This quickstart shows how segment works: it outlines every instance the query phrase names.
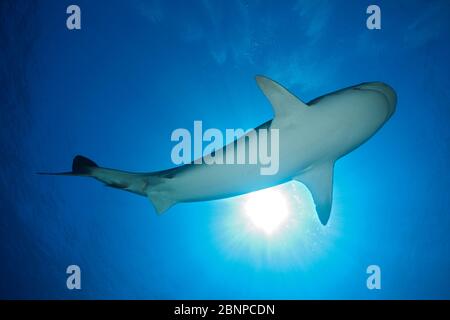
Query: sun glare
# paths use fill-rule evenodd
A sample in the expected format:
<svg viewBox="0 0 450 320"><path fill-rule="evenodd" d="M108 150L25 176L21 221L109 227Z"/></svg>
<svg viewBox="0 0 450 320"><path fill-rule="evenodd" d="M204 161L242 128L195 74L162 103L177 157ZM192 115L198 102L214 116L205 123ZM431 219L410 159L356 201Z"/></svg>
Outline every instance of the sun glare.
<svg viewBox="0 0 450 320"><path fill-rule="evenodd" d="M240 262L246 262L258 267L279 271L303 268L307 268L326 252L338 234L335 219L331 228L323 226L318 219L312 197L308 189L302 184L293 181L281 185L232 198L226 199L221 202L210 204L216 206L218 213L228 213L216 215L214 232L212 233L217 241L218 248L224 249L224 254L230 259L235 259ZM339 201L334 202L335 214L339 209Z"/></svg>
<svg viewBox="0 0 450 320"><path fill-rule="evenodd" d="M276 189L270 188L249 194L244 204L244 212L254 226L268 235L272 235L283 226L290 214L287 201L283 193Z"/></svg>

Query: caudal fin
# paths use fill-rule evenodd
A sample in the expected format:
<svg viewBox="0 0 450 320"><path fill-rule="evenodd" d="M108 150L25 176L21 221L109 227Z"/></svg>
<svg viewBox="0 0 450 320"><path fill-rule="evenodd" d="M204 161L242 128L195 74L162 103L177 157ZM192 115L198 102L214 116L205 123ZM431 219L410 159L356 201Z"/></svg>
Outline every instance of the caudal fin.
<svg viewBox="0 0 450 320"><path fill-rule="evenodd" d="M78 154L73 160L71 172L49 173L39 173L37 174L50 175L81 176L94 178L102 182L107 186L119 189L148 197L158 214L161 214L178 202L171 197L165 185L168 179L167 174L161 174L160 172L150 173L134 173L100 167L96 163L89 159Z"/></svg>
<svg viewBox="0 0 450 320"><path fill-rule="evenodd" d="M91 175L93 167L94 168L98 168L98 165L93 161L83 156L79 155L78 155L73 159L72 168L72 173L79 175Z"/></svg>
<svg viewBox="0 0 450 320"><path fill-rule="evenodd" d="M70 172L59 172L55 173L49 172L39 172L36 174L45 175L57 175L80 176L91 176L92 174L92 169L97 168L99 168L97 164L91 160L83 156L79 155L78 155L74 157L72 165L72 171Z"/></svg>

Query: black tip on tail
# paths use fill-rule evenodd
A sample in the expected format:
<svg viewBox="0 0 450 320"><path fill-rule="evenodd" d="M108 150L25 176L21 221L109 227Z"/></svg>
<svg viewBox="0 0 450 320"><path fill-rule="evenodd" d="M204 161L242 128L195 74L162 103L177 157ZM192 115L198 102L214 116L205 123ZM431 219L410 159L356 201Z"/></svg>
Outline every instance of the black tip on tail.
<svg viewBox="0 0 450 320"><path fill-rule="evenodd" d="M72 171L70 172L52 173L41 172L37 172L37 174L42 175L70 175L75 176L79 175L83 176L84 175L88 175L91 173L91 169L99 166L96 163L89 159L80 155L77 155L73 160L72 167Z"/></svg>
<svg viewBox="0 0 450 320"><path fill-rule="evenodd" d="M73 160L72 169L72 173L77 174L89 174L91 169L99 166L96 163L89 159L80 155L77 155Z"/></svg>

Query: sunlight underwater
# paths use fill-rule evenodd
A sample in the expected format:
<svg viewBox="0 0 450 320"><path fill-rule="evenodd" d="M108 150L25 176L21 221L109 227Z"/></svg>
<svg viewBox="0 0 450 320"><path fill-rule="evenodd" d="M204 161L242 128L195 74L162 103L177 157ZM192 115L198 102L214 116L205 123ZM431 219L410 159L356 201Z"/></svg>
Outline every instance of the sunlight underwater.
<svg viewBox="0 0 450 320"><path fill-rule="evenodd" d="M258 267L267 268L276 270L305 269L326 254L339 234L339 203L334 199L330 222L324 227L318 219L312 197L308 189L301 183L292 181L281 185L232 198L212 202L213 209L222 212L213 223L215 231L218 249L222 251L229 260L244 261Z"/></svg>

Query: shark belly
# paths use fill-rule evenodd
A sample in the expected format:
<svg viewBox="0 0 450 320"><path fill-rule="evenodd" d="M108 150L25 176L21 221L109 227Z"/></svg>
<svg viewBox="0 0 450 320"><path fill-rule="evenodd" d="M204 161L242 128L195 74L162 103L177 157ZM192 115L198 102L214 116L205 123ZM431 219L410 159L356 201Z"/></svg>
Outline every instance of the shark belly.
<svg viewBox="0 0 450 320"><path fill-rule="evenodd" d="M288 159L281 150L286 148L280 146L280 151L279 156L280 160L278 172L272 175L264 175L260 173L263 166L260 162L253 164L246 163L244 164L190 164L185 166L171 179L167 182L167 186L172 190L172 196L179 202L186 202L212 200L235 196L274 186L290 180L293 174L293 170L292 165L285 163L282 159ZM295 161L295 167L298 167L298 161Z"/></svg>
<svg viewBox="0 0 450 320"><path fill-rule="evenodd" d="M277 173L272 175L261 175L261 169L264 165L259 162L255 164L189 164L182 167L172 179L167 182L167 187L171 189L171 194L177 202L189 202L211 200L226 198L251 192L281 184L289 181L310 167L316 160L324 157L323 153L328 153L330 148L322 145L322 141L318 139L316 134L310 126L305 126L299 133L305 133L306 138L298 142L299 128L288 127L278 127L280 139L279 144L279 167ZM225 151L225 147L216 152L220 156ZM242 137L237 143L245 143Z"/></svg>

